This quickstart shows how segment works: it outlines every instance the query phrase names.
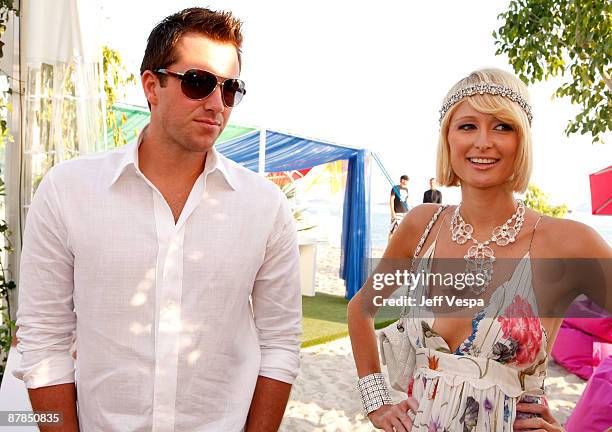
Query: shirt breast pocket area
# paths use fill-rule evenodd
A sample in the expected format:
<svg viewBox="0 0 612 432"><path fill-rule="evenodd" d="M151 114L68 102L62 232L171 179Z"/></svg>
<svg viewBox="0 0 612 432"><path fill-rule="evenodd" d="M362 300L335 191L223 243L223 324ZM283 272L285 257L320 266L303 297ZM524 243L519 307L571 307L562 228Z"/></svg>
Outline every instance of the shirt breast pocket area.
<svg viewBox="0 0 612 432"><path fill-rule="evenodd" d="M90 273L95 273L98 279L110 278L115 281L120 280L125 276L131 278L135 271L144 267L155 269L158 250L158 243L153 230L132 229L128 227L107 229L92 227L74 239L73 248L75 260L75 271L84 271Z"/></svg>
<svg viewBox="0 0 612 432"><path fill-rule="evenodd" d="M118 316L136 311L140 313L154 303L157 257L159 248L154 229L147 226L135 229L128 219L106 222L97 225L91 222L73 230L72 245L74 256L74 295L75 305L82 312L92 313L97 311Z"/></svg>
<svg viewBox="0 0 612 432"><path fill-rule="evenodd" d="M259 269L263 263L264 251L256 244L226 244L216 249L186 251L183 270L186 284L189 285L193 284L197 285L203 290L215 296L228 298L250 294Z"/></svg>

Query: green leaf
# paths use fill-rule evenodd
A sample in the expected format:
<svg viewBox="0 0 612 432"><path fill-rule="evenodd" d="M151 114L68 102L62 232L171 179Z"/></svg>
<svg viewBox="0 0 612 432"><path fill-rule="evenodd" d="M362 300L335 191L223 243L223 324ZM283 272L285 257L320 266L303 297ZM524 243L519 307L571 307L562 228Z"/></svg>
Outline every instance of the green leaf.
<svg viewBox="0 0 612 432"><path fill-rule="evenodd" d="M593 142L602 142L601 137L612 130L612 89L606 85L603 77L612 75L611 61L612 57L612 3L608 0L577 1L559 0L524 0L510 2L506 11L497 16L504 24L492 34L497 55L507 55L508 60L520 79L529 84L547 79L553 76L565 76L566 81L552 94L557 97L567 97L582 110L569 123L565 131L568 135L579 132L591 134Z"/></svg>

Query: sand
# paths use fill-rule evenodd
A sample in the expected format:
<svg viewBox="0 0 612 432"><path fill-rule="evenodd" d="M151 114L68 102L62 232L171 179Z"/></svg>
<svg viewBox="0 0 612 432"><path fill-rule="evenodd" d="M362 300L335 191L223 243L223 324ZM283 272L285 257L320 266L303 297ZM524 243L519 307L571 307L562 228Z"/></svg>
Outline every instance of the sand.
<svg viewBox="0 0 612 432"><path fill-rule="evenodd" d="M357 432L374 430L362 411L360 399L356 386L357 377L349 337L304 349L301 353L301 370L293 389L281 428L283 432L353 431ZM549 404L556 418L563 422L567 419L585 387L587 382L568 372L552 360L549 364L549 376L546 381ZM317 291L338 295L344 295L344 284L338 277L339 248L322 245L317 252ZM392 395L396 401L401 400L401 393L393 391ZM380 256L380 251L375 251L374 256Z"/></svg>

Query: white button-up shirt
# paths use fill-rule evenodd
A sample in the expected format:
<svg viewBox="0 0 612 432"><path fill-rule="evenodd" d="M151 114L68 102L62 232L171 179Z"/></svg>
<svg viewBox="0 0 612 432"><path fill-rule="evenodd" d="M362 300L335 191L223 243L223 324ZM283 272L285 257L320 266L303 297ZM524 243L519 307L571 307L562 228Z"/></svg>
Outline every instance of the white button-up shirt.
<svg viewBox="0 0 612 432"><path fill-rule="evenodd" d="M227 159L214 150L208 152L205 169L195 183L177 223L163 196L138 168L138 144L130 144L118 150L65 162L53 168L43 179L29 209L24 238L19 286L18 337L22 363L14 375L23 379L29 389L76 381L81 431L204 431L235 432L244 427L258 375L293 384L299 368L299 336L301 332L301 302L296 227L284 196L273 183ZM69 352L76 334L77 370Z"/></svg>

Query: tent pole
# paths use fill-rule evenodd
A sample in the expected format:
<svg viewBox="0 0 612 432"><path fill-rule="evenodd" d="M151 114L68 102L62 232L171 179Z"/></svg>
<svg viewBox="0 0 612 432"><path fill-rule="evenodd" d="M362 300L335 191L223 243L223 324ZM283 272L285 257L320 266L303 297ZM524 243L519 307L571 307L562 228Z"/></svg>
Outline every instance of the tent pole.
<svg viewBox="0 0 612 432"><path fill-rule="evenodd" d="M265 172L266 147L266 128L260 128L259 142L259 146L258 169L258 173L264 176Z"/></svg>
<svg viewBox="0 0 612 432"><path fill-rule="evenodd" d="M21 49L26 36L22 28L26 26L22 19L26 12L24 5L25 1L20 1L19 6L20 16L10 15L8 21L7 29L4 35L5 43L5 57L2 63L2 68L7 71L9 87L13 92L9 99L14 109L7 112L7 121L9 132L14 141L6 140L5 170L4 174L5 188L5 216L10 232L10 240L13 247L13 253L6 255L9 270L13 280L18 283L19 277L19 269L23 227L22 222L22 186L21 181L22 175L24 128L24 114L25 75L25 56ZM9 291L10 313L10 318L15 319L18 300L18 288Z"/></svg>

